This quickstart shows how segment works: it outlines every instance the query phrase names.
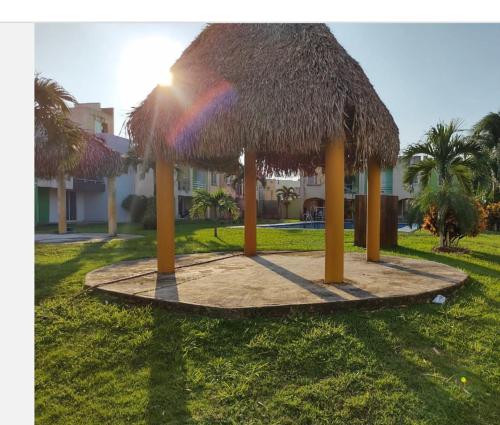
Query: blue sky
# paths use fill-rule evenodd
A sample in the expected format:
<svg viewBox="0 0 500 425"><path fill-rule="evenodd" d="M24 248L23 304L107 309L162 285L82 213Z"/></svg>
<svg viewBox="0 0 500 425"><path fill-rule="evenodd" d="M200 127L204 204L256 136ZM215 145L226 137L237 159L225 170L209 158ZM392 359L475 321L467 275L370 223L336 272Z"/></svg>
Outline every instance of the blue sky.
<svg viewBox="0 0 500 425"><path fill-rule="evenodd" d="M462 119L464 128L468 128L487 112L500 110L500 24L397 24L329 23L332 32L346 49L361 65L380 96L393 115L400 130L401 147L419 141L429 127L441 120ZM55 79L76 97L79 102L100 102L102 106L115 108L115 133L119 133L127 111L143 99L167 72L168 68L203 28L205 23L67 23L36 24L35 35L35 69L44 76Z"/></svg>

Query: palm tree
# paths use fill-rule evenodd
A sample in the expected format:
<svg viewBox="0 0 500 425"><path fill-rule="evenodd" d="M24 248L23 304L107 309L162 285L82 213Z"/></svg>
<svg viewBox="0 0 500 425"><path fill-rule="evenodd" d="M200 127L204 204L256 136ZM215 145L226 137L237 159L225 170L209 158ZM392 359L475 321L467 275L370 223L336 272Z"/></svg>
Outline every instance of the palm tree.
<svg viewBox="0 0 500 425"><path fill-rule="evenodd" d="M407 186L411 186L415 179L419 176L422 189L427 187L433 174L437 176L439 186L450 183L455 179L467 192L471 192L471 185L475 167L484 161L484 155L477 140L463 135L460 126L460 121L453 120L448 123L439 123L428 130L424 141L409 145L403 153L403 160L407 165L403 181ZM419 162L411 164L411 158L422 153L425 157Z"/></svg>
<svg viewBox="0 0 500 425"><path fill-rule="evenodd" d="M288 209L290 204L292 200L297 198L298 194L296 193L294 188L292 187L283 186L283 187L279 189L276 191L277 195L277 199L284 204L286 213L285 212L286 217L284 218L288 219Z"/></svg>
<svg viewBox="0 0 500 425"><path fill-rule="evenodd" d="M211 193L206 190L195 190L190 211L190 218L202 218L206 217L207 211L213 209L215 216L214 236L218 238L218 227L219 219L225 216L230 215L232 219L237 219L239 216L239 209L234 198L221 189Z"/></svg>
<svg viewBox="0 0 500 425"><path fill-rule="evenodd" d="M445 183L444 185L436 187L428 187L424 189L413 199L408 218L409 224L411 225L416 222L424 223L422 228L427 230L439 237L439 245L440 249L444 249L458 245L459 240L465 236L474 236L478 234L482 227L482 222L485 218L481 216L477 201L471 195L464 191L458 182L455 181L451 184Z"/></svg>
<svg viewBox="0 0 500 425"><path fill-rule="evenodd" d="M38 127L42 126L45 128L49 127L54 116L60 114L67 115L69 112L67 102L72 103L76 103L76 99L60 85L54 80L42 77L37 74L35 77L34 88L35 112L35 125Z"/></svg>
<svg viewBox="0 0 500 425"><path fill-rule="evenodd" d="M473 126L473 137L490 152L488 165L491 175L493 201L500 195L499 191L500 181L500 111L496 113L491 112L485 116Z"/></svg>
<svg viewBox="0 0 500 425"><path fill-rule="evenodd" d="M43 165L35 163L35 172L37 177L46 178L56 177L58 185L58 196L59 210L58 219L59 223L58 228L59 233L65 233L67 229L66 224L66 199L65 176L69 170L77 165L79 159L83 153L86 142L85 133L67 117L69 110L66 102L76 103L76 99L55 81L36 75L34 84L35 147L38 151L45 150Z"/></svg>

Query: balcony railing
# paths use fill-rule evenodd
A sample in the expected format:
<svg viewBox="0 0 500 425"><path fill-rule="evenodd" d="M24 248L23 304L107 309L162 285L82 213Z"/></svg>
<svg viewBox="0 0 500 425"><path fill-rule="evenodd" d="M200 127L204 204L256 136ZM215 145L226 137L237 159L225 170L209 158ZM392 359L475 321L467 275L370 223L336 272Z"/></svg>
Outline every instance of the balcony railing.
<svg viewBox="0 0 500 425"><path fill-rule="evenodd" d="M73 190L77 191L88 192L105 192L105 183L103 179L93 179L73 178Z"/></svg>

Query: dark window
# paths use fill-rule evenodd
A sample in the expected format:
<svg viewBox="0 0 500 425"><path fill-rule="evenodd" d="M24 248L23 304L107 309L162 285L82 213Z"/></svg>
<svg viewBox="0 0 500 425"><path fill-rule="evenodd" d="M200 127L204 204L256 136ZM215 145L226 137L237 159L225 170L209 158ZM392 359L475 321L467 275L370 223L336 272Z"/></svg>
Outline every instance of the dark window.
<svg viewBox="0 0 500 425"><path fill-rule="evenodd" d="M69 221L74 221L77 219L76 210L76 192L72 190L67 190L66 193L66 219Z"/></svg>

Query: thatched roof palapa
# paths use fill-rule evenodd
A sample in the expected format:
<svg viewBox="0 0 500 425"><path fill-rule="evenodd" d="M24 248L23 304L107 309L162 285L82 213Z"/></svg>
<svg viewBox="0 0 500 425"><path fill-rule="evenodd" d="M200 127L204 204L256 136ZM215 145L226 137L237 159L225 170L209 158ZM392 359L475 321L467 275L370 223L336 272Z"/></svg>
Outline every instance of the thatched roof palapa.
<svg viewBox="0 0 500 425"><path fill-rule="evenodd" d="M144 154L162 155L174 161L212 162L225 157L227 163L234 161L246 148L257 152L261 170L267 173L290 173L300 171L311 173L318 166L324 166L324 146L339 138L346 138L346 166L352 171L364 169L369 158L377 160L384 167L394 166L399 150L398 129L390 113L378 96L361 67L343 48L324 24L215 24L207 26L185 51L172 68L174 82L171 88L158 87L131 113L127 126L131 139Z"/></svg>
<svg viewBox="0 0 500 425"><path fill-rule="evenodd" d="M66 175L79 178L96 178L116 176L123 173L124 163L119 152L117 152L108 147L102 139L95 135L90 134L81 129L85 142L83 151L78 153L77 160L69 163L65 162L64 151L54 144L39 140L35 145L35 175L40 178L54 178L61 172Z"/></svg>

